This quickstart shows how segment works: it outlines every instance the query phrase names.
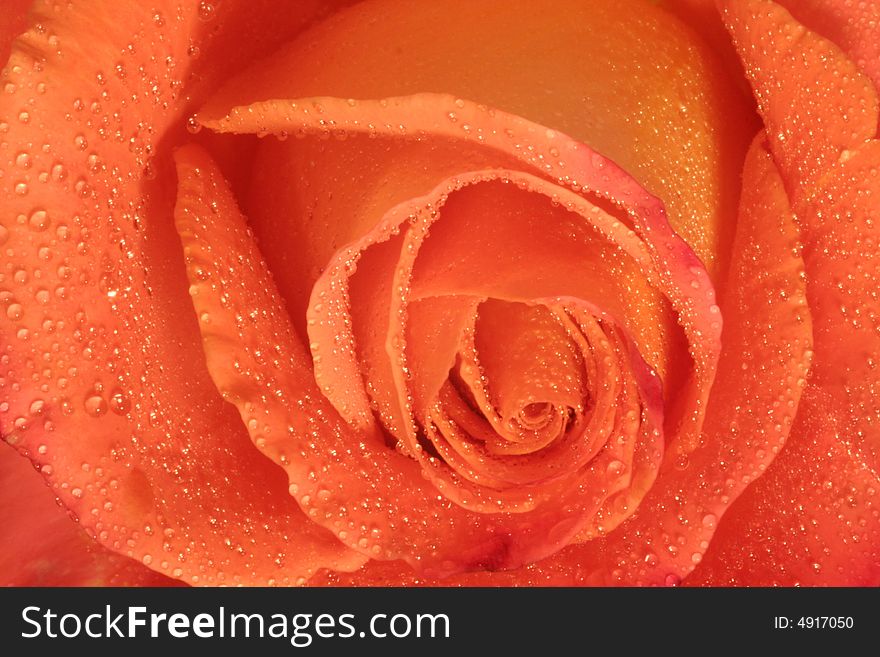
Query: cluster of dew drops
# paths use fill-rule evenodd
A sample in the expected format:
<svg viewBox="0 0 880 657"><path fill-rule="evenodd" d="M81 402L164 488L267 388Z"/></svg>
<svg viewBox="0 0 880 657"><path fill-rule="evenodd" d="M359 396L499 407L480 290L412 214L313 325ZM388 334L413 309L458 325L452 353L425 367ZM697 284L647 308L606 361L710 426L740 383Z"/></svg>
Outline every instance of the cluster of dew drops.
<svg viewBox="0 0 880 657"><path fill-rule="evenodd" d="M196 553L208 547L181 536L155 509L146 514L143 527L131 527L114 520L113 512L128 485L118 476L130 471L114 462L156 461L148 449L163 451L163 444L149 445L138 437L146 433L171 435L157 395L140 391L144 381L127 350L148 354L151 346L127 344L123 334L150 320L135 309L150 291L138 247L147 236L142 229L149 200L133 190L156 177L155 146L161 127L142 117L170 115L182 99L187 82L180 56L197 59L206 44L192 42L177 56L173 53L169 30L181 17L153 12L120 50L117 60L97 69L77 96L45 72L78 52L77 46L38 22L26 38L39 41L45 55L15 58L0 77L0 99L4 108L18 108L0 115L0 183L10 192L3 201L15 209L0 217L0 312L12 339L0 349L0 416L6 429L4 440L26 453L49 479L56 494L78 510L85 528L104 543L173 576L192 581L245 581L256 575L225 557L217 560L217 572L205 576L198 564L211 560ZM94 463L84 462L76 473L67 462L59 469L53 447L59 436L58 426L71 416L95 418L128 417L134 428L130 446L124 443ZM95 289L113 319L105 326L82 297L95 298ZM202 2L198 6L198 20L208 23L216 19L218 2ZM231 536L225 540L244 556L237 563L249 564L245 540ZM253 523L242 517L216 523L220 532L239 523L245 533ZM169 476L180 471L180 459L167 467ZM71 143L55 141L52 125ZM32 353L22 369L17 356ZM29 389L34 398L21 404ZM143 65L145 52L151 61Z"/></svg>

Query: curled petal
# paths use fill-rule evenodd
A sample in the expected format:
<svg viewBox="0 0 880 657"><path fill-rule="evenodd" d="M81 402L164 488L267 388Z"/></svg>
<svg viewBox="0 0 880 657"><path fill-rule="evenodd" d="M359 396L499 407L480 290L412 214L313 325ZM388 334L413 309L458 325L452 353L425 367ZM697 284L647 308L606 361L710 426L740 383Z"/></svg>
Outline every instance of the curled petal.
<svg viewBox="0 0 880 657"><path fill-rule="evenodd" d="M682 419L683 410L704 406L713 375L720 341L721 320L715 307L714 289L701 262L667 223L662 203L643 189L620 168L585 145L555 131L501 111L443 95L419 94L410 97L372 101L357 101L332 98L264 101L250 106L231 108L224 118L204 121L206 126L222 132L269 134L367 135L405 141L409 134L418 141L430 139L442 145L450 139L462 141L459 151L475 148L484 163L511 163L530 172L524 177L555 183L554 191L546 193L568 203L587 204L580 196L587 196L595 210L585 208L590 217L604 217L601 223L627 243L645 242L629 250L644 262L649 258L654 264L646 271L652 282L663 290L685 334L693 367L678 414L674 416L680 440L675 449L687 452L698 442L701 412ZM405 197L393 213L398 219L375 229L373 236L360 237L348 247L350 255L371 243L387 240L395 224L402 224L412 209L421 205ZM431 164L417 181L432 180L454 188L458 182L454 177L444 182L442 172L458 162L437 157L437 172ZM378 222L385 210L370 203L364 205L366 214L354 223L370 229ZM332 212L344 214L348 205L331 206ZM429 187L421 193L437 196L443 191ZM338 153L341 158L357 157L358 149L351 149L352 153ZM602 211L604 207L615 208L613 218ZM337 265L333 277L345 274ZM450 112L456 116L456 122L449 121ZM459 122L468 128L463 134Z"/></svg>
<svg viewBox="0 0 880 657"><path fill-rule="evenodd" d="M752 82L769 126L786 124L786 139L782 142L772 130L768 131L771 150L801 226L809 303L814 315L815 355L810 380L821 398L832 405L840 436L857 463L876 473L880 457L880 433L876 430L880 407L877 403L878 376L874 360L879 348L876 290L880 279L880 259L876 245L880 237L877 196L880 189L880 142L876 141L878 94L871 82L846 55L853 47L852 39L844 41L845 50L798 22L792 15L774 3L752 1L731 4L727 9L728 27L739 44L742 58L754 64ZM875 10L874 3L859 3L848 12L830 2L829 15L849 17L848 25L860 25ZM772 61L760 54L764 43L789 40L788 57ZM801 100L792 94L807 94L811 85L822 84L821 95ZM814 17L810 2L796 10L806 21ZM804 176L805 165L797 157L809 163L810 176ZM832 21L828 34L837 34Z"/></svg>
<svg viewBox="0 0 880 657"><path fill-rule="evenodd" d="M833 164L877 134L878 104L877 91L868 77L863 74L838 46L814 33L793 19L790 13L772 0L723 0L721 4L723 18L745 67L765 123L771 149L795 205L816 193L822 178Z"/></svg>

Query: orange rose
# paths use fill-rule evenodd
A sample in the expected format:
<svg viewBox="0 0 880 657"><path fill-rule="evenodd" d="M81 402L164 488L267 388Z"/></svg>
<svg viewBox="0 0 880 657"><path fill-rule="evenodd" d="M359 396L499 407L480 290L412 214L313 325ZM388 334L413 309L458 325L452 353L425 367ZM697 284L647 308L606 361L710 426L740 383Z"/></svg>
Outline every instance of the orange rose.
<svg viewBox="0 0 880 657"><path fill-rule="evenodd" d="M756 0L633 2L532 3L380 0L280 4L223 0L127 7L36 3L28 19L16 7L1 34L16 34L0 87L0 250L0 433L30 460L92 542L38 490L31 501L7 504L1 572L6 583L155 583L163 575L191 584L681 584L878 584L880 514L876 505L878 309L877 298L878 128L876 4ZM41 488L40 478L4 449L3 490Z"/></svg>

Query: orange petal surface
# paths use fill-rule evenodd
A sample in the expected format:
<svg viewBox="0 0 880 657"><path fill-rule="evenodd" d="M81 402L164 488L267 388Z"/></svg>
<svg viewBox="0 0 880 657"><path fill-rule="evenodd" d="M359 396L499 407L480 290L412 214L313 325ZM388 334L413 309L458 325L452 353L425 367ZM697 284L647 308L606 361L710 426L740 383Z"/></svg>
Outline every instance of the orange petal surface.
<svg viewBox="0 0 880 657"><path fill-rule="evenodd" d="M318 562L301 561L302 548L288 530L301 521L302 512L288 495L283 472L254 450L234 410L223 402L207 375L195 317L180 311L188 306L183 260L172 219L174 176L168 143L184 134L189 108L233 66L243 66L282 39L288 38L319 10L321 3L302 3L280 17L272 2L245 5L228 1L206 15L206 2L119 6L109 1L77 4L35 3L30 28L15 42L0 84L0 248L0 431L5 441L31 460L85 530L107 547L191 583L295 583L307 577ZM244 37L259 33L270 16L278 29L271 39Z"/></svg>
<svg viewBox="0 0 880 657"><path fill-rule="evenodd" d="M829 168L850 151L876 136L878 121L878 101L875 87L838 46L809 30L795 20L789 12L771 0L726 0L721 2L722 16L743 62L765 123L771 149L795 206L804 197L812 196Z"/></svg>
<svg viewBox="0 0 880 657"><path fill-rule="evenodd" d="M880 89L880 42L877 38L877 27L880 22L880 4L875 0L852 2L845 0L780 0L779 5L786 8L796 20L815 33L827 39L843 50L851 61L873 82L875 89Z"/></svg>
<svg viewBox="0 0 880 657"><path fill-rule="evenodd" d="M753 83L769 125L783 120L788 126L784 141L771 132L769 142L775 163L767 165L779 196L785 183L800 223L808 301L812 312L815 354L804 399L788 445L764 477L747 490L718 532L724 540L714 544L694 579L694 584L835 585L876 585L880 579L877 464L880 451L878 385L875 360L878 349L877 289L880 272L877 249L880 148L876 139L876 93L843 51L819 34L838 35L846 52L855 57L863 46L856 42L864 17L876 9L873 3L827 3L820 12L812 2L800 3L790 9L813 25L818 13L829 16L816 33L808 30L783 9L771 3L731 3L729 28L739 42L744 60L753 64ZM787 35L801 35L792 44L792 58L769 59L755 46ZM794 95L817 80L826 80L822 96L804 106L791 104ZM818 148L808 176L792 165L792 154Z"/></svg>
<svg viewBox="0 0 880 657"><path fill-rule="evenodd" d="M330 96L341 98L374 99L430 92L448 94L507 111L568 134L616 162L665 203L672 226L691 245L717 285L722 281L739 192L738 177L745 150L757 127L751 105L740 89L727 83L723 64L699 36L654 3L640 0L624 6L610 0L567 0L547 5L524 3L513 12L505 0L414 3L395 0L372 0L341 11L278 51L273 57L230 81L199 115L205 120L219 119L229 107L268 99ZM299 198L282 189L273 203L293 207ZM267 244L266 258L275 271L282 256ZM245 205L249 217L262 220L264 213ZM321 233L310 238L320 245ZM273 174L285 176L277 166Z"/></svg>
<svg viewBox="0 0 880 657"><path fill-rule="evenodd" d="M4 491L4 503L0 508L0 524L4 529L4 548L0 554L0 586L164 586L178 584L176 580L164 576L129 558L120 555L100 545L91 538L72 519L69 513L59 504L41 476L26 459L22 459L12 450L3 448L0 452L0 490Z"/></svg>

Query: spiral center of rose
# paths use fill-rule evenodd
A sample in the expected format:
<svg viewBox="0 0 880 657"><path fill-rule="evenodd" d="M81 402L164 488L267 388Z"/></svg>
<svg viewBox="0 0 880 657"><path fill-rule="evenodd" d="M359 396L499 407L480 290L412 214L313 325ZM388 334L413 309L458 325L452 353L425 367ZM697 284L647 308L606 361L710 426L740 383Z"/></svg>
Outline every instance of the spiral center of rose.
<svg viewBox="0 0 880 657"><path fill-rule="evenodd" d="M662 401L658 378L643 359L636 336L645 345L656 343L654 327L631 315L627 294L653 299L628 229L588 203L562 205L553 200L562 188L547 189L536 178L505 171L476 171L441 184L436 199L423 199L394 208L368 237L338 252L312 292L308 317L317 384L347 421L368 431L381 426L388 445L421 464L423 474L449 501L482 513L528 513L553 500L570 499L581 524L621 497L602 524L607 527L630 513L652 479L662 454ZM341 379L354 385L340 388Z"/></svg>
<svg viewBox="0 0 880 657"><path fill-rule="evenodd" d="M543 306L489 300L479 305L474 328L468 330L449 379L451 389L447 394L455 394L478 415L475 426L488 451L495 454L524 454L539 450L564 434L584 413L586 406L586 380L583 355L566 331L565 322Z"/></svg>

